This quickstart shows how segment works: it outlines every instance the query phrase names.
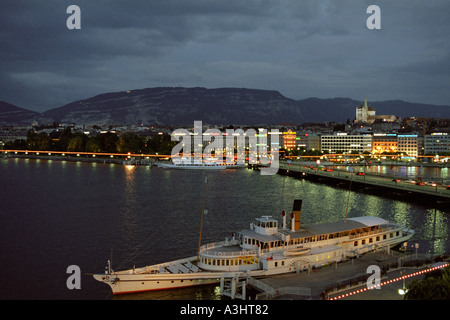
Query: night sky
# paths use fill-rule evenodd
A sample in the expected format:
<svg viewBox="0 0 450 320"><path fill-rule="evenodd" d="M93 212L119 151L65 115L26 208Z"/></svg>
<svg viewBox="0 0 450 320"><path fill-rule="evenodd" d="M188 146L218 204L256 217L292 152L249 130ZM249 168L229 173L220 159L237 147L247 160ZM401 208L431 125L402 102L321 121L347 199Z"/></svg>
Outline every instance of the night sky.
<svg viewBox="0 0 450 320"><path fill-rule="evenodd" d="M235 87L277 90L287 97L295 99L347 97L362 101L366 96L370 101L399 99L418 103L450 104L450 0L444 0L369 0L268 0L264 1L250 0L130 0L126 1L84 0L0 0L0 99L30 110L43 111L77 100L88 98L101 93L162 86L204 87L208 88ZM369 30L365 24L371 14L365 12L370 5L377 5L381 10L381 30ZM69 5L78 5L81 10L81 29L68 30L66 22L71 15L65 12Z"/></svg>

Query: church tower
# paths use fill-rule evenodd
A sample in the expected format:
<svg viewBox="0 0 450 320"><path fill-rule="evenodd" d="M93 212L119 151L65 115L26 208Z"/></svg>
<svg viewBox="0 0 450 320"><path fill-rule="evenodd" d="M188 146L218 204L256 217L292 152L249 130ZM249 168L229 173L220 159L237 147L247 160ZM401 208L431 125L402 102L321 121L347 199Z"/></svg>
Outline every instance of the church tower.
<svg viewBox="0 0 450 320"><path fill-rule="evenodd" d="M369 119L369 117L371 117L375 116L375 111L372 107L367 105L367 96L364 101L364 104L362 104L356 108L356 123L367 123Z"/></svg>

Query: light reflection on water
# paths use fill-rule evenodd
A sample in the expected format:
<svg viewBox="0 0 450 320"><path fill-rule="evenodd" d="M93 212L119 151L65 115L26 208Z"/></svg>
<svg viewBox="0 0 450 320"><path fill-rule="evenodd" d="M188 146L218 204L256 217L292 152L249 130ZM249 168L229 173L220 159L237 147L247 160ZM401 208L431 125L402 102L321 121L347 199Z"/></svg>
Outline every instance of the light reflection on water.
<svg viewBox="0 0 450 320"><path fill-rule="evenodd" d="M437 167L417 166L383 166L372 165L365 167L357 167L359 171L364 171L367 173L378 174L382 174L386 176L393 177L401 179L414 179L420 176L424 181L431 180L446 184L450 183L450 176L448 167L442 168Z"/></svg>
<svg viewBox="0 0 450 320"><path fill-rule="evenodd" d="M0 215L0 242L9 244L0 250L0 260L10 262L1 264L0 268L5 280L0 297L13 296L26 299L38 294L40 298L111 298L108 287L86 276L81 292L71 292L65 288L67 265L78 264L84 273L102 272L113 248L113 266L116 270L142 266L195 255L197 250L205 173L194 171L173 171L147 167L34 160L10 159L0 161L0 176L6 189L0 194L0 201L3 206ZM204 220L202 243L220 241L232 232L248 228L253 219L262 215L271 215L281 221L281 211L291 212L293 199L303 199L302 224L339 220L344 219L349 190L281 175L261 176L258 171L242 169L208 172L206 203L207 214ZM374 215L416 230L413 242L420 242L420 252L450 252L449 229L449 209L437 208L406 198L382 197L366 193L350 191L348 216ZM218 299L217 286L204 287L152 293L133 297L145 299Z"/></svg>

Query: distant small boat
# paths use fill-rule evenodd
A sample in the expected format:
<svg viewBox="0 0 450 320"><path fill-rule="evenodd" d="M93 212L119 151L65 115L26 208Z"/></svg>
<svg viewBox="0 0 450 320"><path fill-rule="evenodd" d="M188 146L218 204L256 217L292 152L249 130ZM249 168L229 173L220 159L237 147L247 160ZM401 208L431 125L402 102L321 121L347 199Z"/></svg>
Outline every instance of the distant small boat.
<svg viewBox="0 0 450 320"><path fill-rule="evenodd" d="M178 164L170 163L156 163L157 167L165 169L200 169L204 170L206 169L219 170L223 170L227 169L227 165L211 164L201 163L197 164L189 163L182 163Z"/></svg>
<svg viewBox="0 0 450 320"><path fill-rule="evenodd" d="M131 157L133 158L127 158L127 159L123 161L123 165L127 166L130 165L136 165L137 162L135 157Z"/></svg>
<svg viewBox="0 0 450 320"><path fill-rule="evenodd" d="M160 168L167 169L187 169L218 170L222 170L236 168L244 168L246 165L233 164L210 162L198 161L196 160L192 162L183 160L178 163L166 162L156 162L156 166Z"/></svg>

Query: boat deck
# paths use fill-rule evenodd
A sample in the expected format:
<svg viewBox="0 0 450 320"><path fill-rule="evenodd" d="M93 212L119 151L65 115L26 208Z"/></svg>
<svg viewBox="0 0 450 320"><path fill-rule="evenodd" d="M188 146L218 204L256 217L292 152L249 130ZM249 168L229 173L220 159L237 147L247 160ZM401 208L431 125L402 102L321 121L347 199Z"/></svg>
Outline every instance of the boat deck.
<svg viewBox="0 0 450 320"><path fill-rule="evenodd" d="M240 245L236 245L222 246L219 245L215 246L206 247L202 250L201 251L201 255L203 256L220 257L228 257L241 256L252 255L256 254L256 251L252 251L241 249Z"/></svg>

